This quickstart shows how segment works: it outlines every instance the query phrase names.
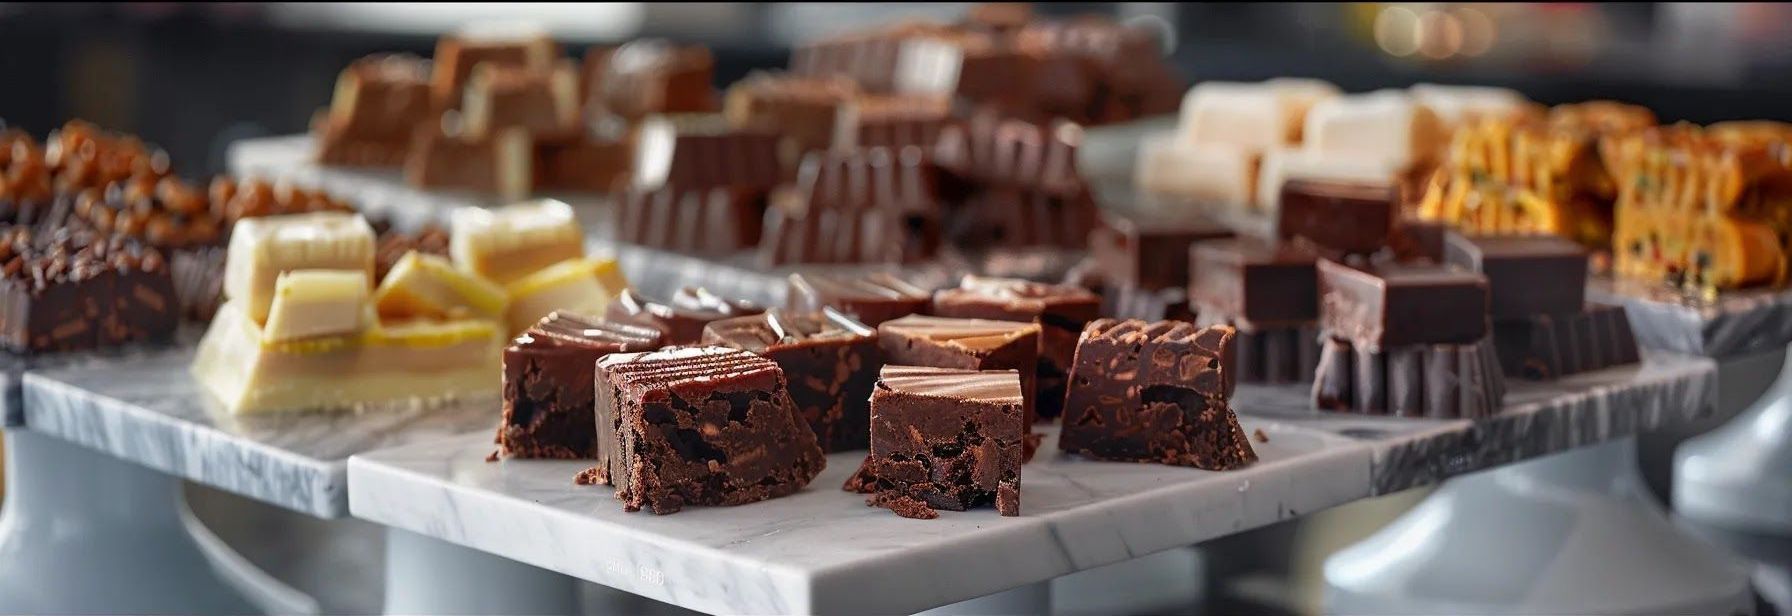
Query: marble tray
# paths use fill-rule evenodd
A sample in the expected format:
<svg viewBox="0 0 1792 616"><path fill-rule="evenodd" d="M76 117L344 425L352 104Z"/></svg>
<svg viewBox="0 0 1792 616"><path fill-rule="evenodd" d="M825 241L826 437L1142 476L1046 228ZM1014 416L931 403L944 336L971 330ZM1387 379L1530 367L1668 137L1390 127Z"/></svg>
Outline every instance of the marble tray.
<svg viewBox="0 0 1792 616"><path fill-rule="evenodd" d="M1241 386L1236 401L1247 433L1262 429L1268 441L1255 443L1262 461L1243 470L1220 473L1162 466L1095 462L1058 454L1055 429L1048 429L1046 450L1022 471L1022 517L1002 519L991 510L943 514L939 520L914 521L863 505L863 497L837 490L863 454L836 454L823 475L796 496L737 508L692 508L672 516L624 513L609 488L573 486L571 477L589 463L570 461L484 461L491 448L488 436L475 434L356 455L349 462L352 515L710 613L910 613L1265 525L1332 506L1521 459L1612 438L1693 415L1710 406L1716 365L1710 359L1653 355L1644 366L1620 367L1549 385L1516 384L1506 414L1482 423L1320 414L1308 409L1303 386Z"/></svg>
<svg viewBox="0 0 1792 616"><path fill-rule="evenodd" d="M1753 289L1721 293L1715 301L1703 302L1690 300L1668 288L1629 281L1596 277L1589 282L1588 300L1623 305L1640 345L1644 347L1719 358L1725 358L1782 349L1792 341L1792 291L1781 289Z"/></svg>
<svg viewBox="0 0 1792 616"><path fill-rule="evenodd" d="M491 398L444 405L246 417L230 416L189 374L195 339L168 348L69 359L53 367L38 367L22 375L22 418L30 431L56 437L179 477L322 518L343 517L348 511L346 460L351 454L418 441L476 432L489 441L498 419L495 389Z"/></svg>

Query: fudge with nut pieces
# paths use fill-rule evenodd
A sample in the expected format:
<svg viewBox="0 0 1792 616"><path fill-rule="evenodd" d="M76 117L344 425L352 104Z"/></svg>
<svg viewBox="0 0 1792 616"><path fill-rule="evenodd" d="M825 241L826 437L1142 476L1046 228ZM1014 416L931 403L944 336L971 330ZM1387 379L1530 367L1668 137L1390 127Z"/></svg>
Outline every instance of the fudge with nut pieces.
<svg viewBox="0 0 1792 616"><path fill-rule="evenodd" d="M503 352L503 415L497 438L502 456L518 458L586 459L597 457L594 405L594 371L597 360L610 353L650 351L659 348L662 335L658 330L603 320L567 312L554 312L516 338Z"/></svg>
<svg viewBox="0 0 1792 616"><path fill-rule="evenodd" d="M775 362L742 350L716 347L690 347L643 353L611 354L597 361L595 410L599 454L597 467L583 477L612 483L627 512L649 507L656 514L672 514L687 506L734 506L788 495L802 488L824 469L826 460L812 433L798 416L787 391L784 374Z"/></svg>
<svg viewBox="0 0 1792 616"><path fill-rule="evenodd" d="M1232 373L1233 329L1225 326L1199 327L1183 322L1100 319L1088 325L1078 346L1059 444L1062 450L1096 459L1167 464L1211 470L1230 470L1254 462L1257 457L1228 403L1236 382Z"/></svg>
<svg viewBox="0 0 1792 616"><path fill-rule="evenodd" d="M1028 429L1024 416L1020 374L1013 370L978 371L906 366L885 366L871 399L871 451L868 464L880 485L869 503L890 508L904 517L934 518L933 509L960 511L993 503L1002 516L1019 516L1019 486L1024 443Z"/></svg>
<svg viewBox="0 0 1792 616"><path fill-rule="evenodd" d="M1088 290L1070 285L1052 285L1017 279L973 276L965 277L958 288L938 291L934 296L933 313L938 316L1036 322L1040 327L1040 349L1036 377L1037 389L1036 404L1037 416L1048 419L1059 416L1065 389L1065 377L1074 355L1078 339L1085 325L1099 316L1101 298Z"/></svg>
<svg viewBox="0 0 1792 616"><path fill-rule="evenodd" d="M1038 359L1040 328L1034 323L911 315L883 323L878 328L879 346L886 364L976 370L1014 369L1020 371L1021 386L1028 423L1035 421L1035 378Z"/></svg>
<svg viewBox="0 0 1792 616"><path fill-rule="evenodd" d="M171 337L180 320L180 308L175 295L168 261L159 251L122 238L107 240L85 233L58 232L51 236L34 235L23 227L11 227L0 238L0 322L0 346L17 353L83 350L148 340L161 341Z"/></svg>
<svg viewBox="0 0 1792 616"><path fill-rule="evenodd" d="M882 363L874 330L831 308L821 312L791 313L775 310L758 315L711 321L704 330L703 344L713 346L727 346L753 352L776 361L786 374L792 400L817 437L825 452L865 449L868 443L868 401Z"/></svg>

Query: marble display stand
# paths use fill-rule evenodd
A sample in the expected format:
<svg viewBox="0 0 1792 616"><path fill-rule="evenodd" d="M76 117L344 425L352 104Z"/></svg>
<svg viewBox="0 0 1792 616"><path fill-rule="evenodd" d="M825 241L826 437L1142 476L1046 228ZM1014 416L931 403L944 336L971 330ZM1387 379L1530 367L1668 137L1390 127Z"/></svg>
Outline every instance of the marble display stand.
<svg viewBox="0 0 1792 616"><path fill-rule="evenodd" d="M1023 469L1022 517L1002 518L989 510L944 514L939 520L915 521L863 505L863 498L837 489L864 454L830 455L828 469L808 488L790 497L734 508L693 508L668 516L623 512L608 488L572 486L571 479L587 462L530 460L485 461L490 436L475 434L360 454L350 459L350 511L357 517L696 610L719 613L907 613L981 597L985 607L953 606L971 612L994 605L1034 605L1049 580L1281 521L1373 495L1384 487L1426 482L1568 447L1620 438L1662 422L1685 421L1713 395L1713 361L1679 356L1651 356L1646 364L1585 374L1574 386L1517 384L1505 414L1488 422L1413 420L1321 414L1310 410L1300 386L1241 387L1235 402L1248 432L1263 431L1259 463L1237 471L1218 473L1166 466L1093 462L1057 453L1053 427L1039 458ZM1453 457L1448 462L1421 459L1420 452Z"/></svg>
<svg viewBox="0 0 1792 616"><path fill-rule="evenodd" d="M1674 507L1679 516L1705 524L1770 535L1792 538L1792 362L1782 360L1781 372L1765 394L1737 417L1716 430L1682 443L1675 456Z"/></svg>

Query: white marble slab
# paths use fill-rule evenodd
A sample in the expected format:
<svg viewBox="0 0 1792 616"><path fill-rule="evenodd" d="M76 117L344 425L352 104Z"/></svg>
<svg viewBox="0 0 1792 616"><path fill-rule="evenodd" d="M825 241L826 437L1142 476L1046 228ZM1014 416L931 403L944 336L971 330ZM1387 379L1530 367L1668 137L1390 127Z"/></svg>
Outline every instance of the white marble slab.
<svg viewBox="0 0 1792 616"><path fill-rule="evenodd" d="M1722 292L1713 300L1708 301L1690 298L1664 285L1650 285L1633 281L1594 277L1588 285L1588 300L1624 306L1640 346L1710 357L1725 358L1783 349L1792 339L1792 289L1747 289Z"/></svg>
<svg viewBox="0 0 1792 616"><path fill-rule="evenodd" d="M172 347L124 354L90 356L27 372L22 379L23 421L30 431L56 437L179 477L319 517L340 517L347 514L346 459L354 453L476 431L489 441L499 415L495 390L490 398L428 408L416 407L240 417L229 415L187 372L195 350L192 339Z"/></svg>
<svg viewBox="0 0 1792 616"><path fill-rule="evenodd" d="M1481 422L1330 415L1310 411L1301 386L1242 386L1235 402L1247 430L1263 429L1269 442L1255 444L1263 460L1244 470L1220 473L1162 466L1095 462L1058 455L1053 428L1039 459L1022 470L1022 517L1001 518L992 511L944 513L938 521L911 521L862 505L862 497L837 490L863 454L836 454L819 480L793 497L735 508L695 508L670 516L624 513L608 488L573 486L571 477L588 463L543 461L484 462L490 439L478 434L363 454L350 458L350 507L353 515L702 611L717 613L908 613L1261 526L1331 506L1689 418L1710 407L1716 364L1700 357L1652 356L1646 365L1606 370L1550 384L1515 383L1506 414Z"/></svg>

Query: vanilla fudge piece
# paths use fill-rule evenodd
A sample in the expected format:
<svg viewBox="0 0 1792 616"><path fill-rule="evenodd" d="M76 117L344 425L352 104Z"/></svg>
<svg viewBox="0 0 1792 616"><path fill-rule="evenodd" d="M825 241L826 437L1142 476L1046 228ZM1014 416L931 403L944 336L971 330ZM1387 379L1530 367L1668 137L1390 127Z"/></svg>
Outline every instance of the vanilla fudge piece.
<svg viewBox="0 0 1792 616"><path fill-rule="evenodd" d="M506 322L512 332L520 332L551 312L562 310L590 314L603 314L611 301L623 289L606 287L606 280L613 280L617 266L614 260L574 258L550 266L518 279L507 285L506 290L511 300L507 312Z"/></svg>
<svg viewBox="0 0 1792 616"><path fill-rule="evenodd" d="M1303 137L1305 147L1329 157L1348 156L1381 162L1391 167L1403 169L1432 161L1440 155L1449 138L1448 129L1434 111L1400 91L1384 90L1370 93L1332 98L1316 104L1307 114Z"/></svg>
<svg viewBox="0 0 1792 616"><path fill-rule="evenodd" d="M1256 179L1257 154L1251 150L1224 143L1192 143L1170 136L1162 136L1145 141L1140 147L1135 179L1138 186L1147 191L1190 198L1201 202L1223 205L1245 205L1253 202Z"/></svg>
<svg viewBox="0 0 1792 616"><path fill-rule="evenodd" d="M453 267L449 260L441 256L412 251L400 259L381 282L373 297L380 316L390 318L425 318L440 319L470 317L497 319L505 315L508 301L505 289L491 282Z"/></svg>
<svg viewBox="0 0 1792 616"><path fill-rule="evenodd" d="M450 254L456 266L499 284L507 284L547 266L584 255L582 233L570 205L554 200L541 200L488 210L469 208L457 209L451 216Z"/></svg>
<svg viewBox="0 0 1792 616"><path fill-rule="evenodd" d="M258 324L266 322L274 297L277 278L284 272L302 269L352 270L365 272L364 284L371 279L374 269L374 234L367 222L360 215L334 212L322 212L294 215L243 219L235 225L228 249L224 277L224 293L227 298L239 302L247 317Z"/></svg>
<svg viewBox="0 0 1792 616"><path fill-rule="evenodd" d="M1302 138L1303 121L1309 109L1320 101L1335 97L1340 93L1336 87L1323 81L1303 79L1275 79L1260 83L1206 82L1194 86L1183 98L1179 133L1186 142L1208 144L1229 144L1252 150L1259 150L1299 143Z"/></svg>
<svg viewBox="0 0 1792 616"><path fill-rule="evenodd" d="M353 334L364 329L372 320L367 309L368 291L366 273L358 270L296 270L279 274L264 335L267 341L282 342L320 336Z"/></svg>

